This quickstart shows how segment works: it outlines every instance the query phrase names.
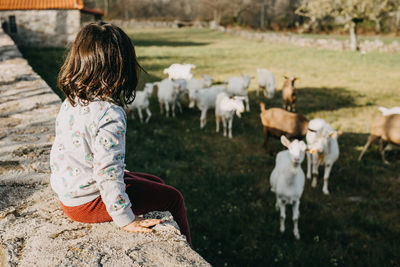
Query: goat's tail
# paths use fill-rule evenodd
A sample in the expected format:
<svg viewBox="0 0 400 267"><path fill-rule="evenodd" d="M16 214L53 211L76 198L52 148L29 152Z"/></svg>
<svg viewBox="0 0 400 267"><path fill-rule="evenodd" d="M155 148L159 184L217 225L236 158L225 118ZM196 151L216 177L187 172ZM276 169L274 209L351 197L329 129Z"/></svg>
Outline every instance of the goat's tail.
<svg viewBox="0 0 400 267"><path fill-rule="evenodd" d="M264 112L266 110L265 107L265 103L264 102L260 102L260 108L261 112Z"/></svg>

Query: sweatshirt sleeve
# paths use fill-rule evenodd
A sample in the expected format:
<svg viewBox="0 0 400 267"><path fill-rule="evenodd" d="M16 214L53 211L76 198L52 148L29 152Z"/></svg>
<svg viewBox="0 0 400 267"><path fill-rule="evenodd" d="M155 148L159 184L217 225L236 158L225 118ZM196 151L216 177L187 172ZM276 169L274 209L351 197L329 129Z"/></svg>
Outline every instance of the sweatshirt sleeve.
<svg viewBox="0 0 400 267"><path fill-rule="evenodd" d="M95 138L94 149L94 175L103 201L109 214L117 225L121 227L127 225L136 218L131 209L131 204L128 196L125 191L124 174L125 145L126 119L124 110L120 106L111 105L103 114L99 121L97 134Z"/></svg>

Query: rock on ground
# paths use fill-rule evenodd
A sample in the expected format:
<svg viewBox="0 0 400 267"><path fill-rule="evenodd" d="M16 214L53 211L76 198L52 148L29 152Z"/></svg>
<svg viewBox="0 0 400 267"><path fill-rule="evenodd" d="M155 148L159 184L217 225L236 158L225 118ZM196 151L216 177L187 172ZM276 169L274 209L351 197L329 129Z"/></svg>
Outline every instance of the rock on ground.
<svg viewBox="0 0 400 267"><path fill-rule="evenodd" d="M0 28L0 266L210 266L203 258L190 248L184 236L180 234L178 227L168 212L153 212L144 216L151 218L162 218L166 221L155 227L153 234L137 234L125 232L112 223L88 224L73 222L64 215L57 198L49 187L49 154L54 135L54 123L61 101L43 80L33 71L12 41Z"/></svg>

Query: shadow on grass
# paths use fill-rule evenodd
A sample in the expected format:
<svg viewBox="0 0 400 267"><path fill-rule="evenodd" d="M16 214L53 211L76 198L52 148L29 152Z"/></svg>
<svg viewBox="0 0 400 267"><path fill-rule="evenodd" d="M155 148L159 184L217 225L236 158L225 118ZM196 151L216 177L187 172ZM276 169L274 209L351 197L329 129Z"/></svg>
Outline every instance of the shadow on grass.
<svg viewBox="0 0 400 267"><path fill-rule="evenodd" d="M351 91L345 88L337 87L304 87L302 88L297 88L297 100L296 107L299 112L305 114L320 111L331 111L341 109L341 108L356 107L357 105L355 101L357 98L361 96L359 93ZM271 100L265 98L261 92L259 97L257 97L255 92L251 94L253 99L256 99L257 102L264 101L268 107L282 107L282 91L278 90L275 94L274 98Z"/></svg>
<svg viewBox="0 0 400 267"><path fill-rule="evenodd" d="M152 39L150 40L142 39L138 39L136 38L133 42L135 46L141 47L156 46L164 46L175 47L194 46L204 46L210 44L206 42L199 42L181 41L177 41L161 40L163 39L156 40Z"/></svg>
<svg viewBox="0 0 400 267"><path fill-rule="evenodd" d="M355 98L359 96L358 93L353 92L345 88L337 87L331 87L333 88L325 87L318 88L316 87L307 87L303 88L297 88L298 104L299 109L303 107L307 110L307 113L325 110L326 111L330 111L348 107L353 107L357 106L355 103Z"/></svg>

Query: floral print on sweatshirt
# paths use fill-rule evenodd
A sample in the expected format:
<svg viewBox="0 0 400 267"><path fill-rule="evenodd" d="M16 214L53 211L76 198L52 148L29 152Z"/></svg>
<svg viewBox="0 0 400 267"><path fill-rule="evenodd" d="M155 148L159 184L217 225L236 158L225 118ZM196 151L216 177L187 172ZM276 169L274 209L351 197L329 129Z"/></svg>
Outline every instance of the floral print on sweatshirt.
<svg viewBox="0 0 400 267"><path fill-rule="evenodd" d="M51 186L58 195L62 203L67 206L78 206L89 202L101 195L102 199L106 206L108 212L118 226L123 226L132 222L135 217L131 209L131 204L128 196L125 192L124 174L126 119L126 115L122 107L112 103L103 101L94 101L83 107L78 103L73 107L66 99L59 112L56 122L56 135L50 155L51 171Z"/></svg>

